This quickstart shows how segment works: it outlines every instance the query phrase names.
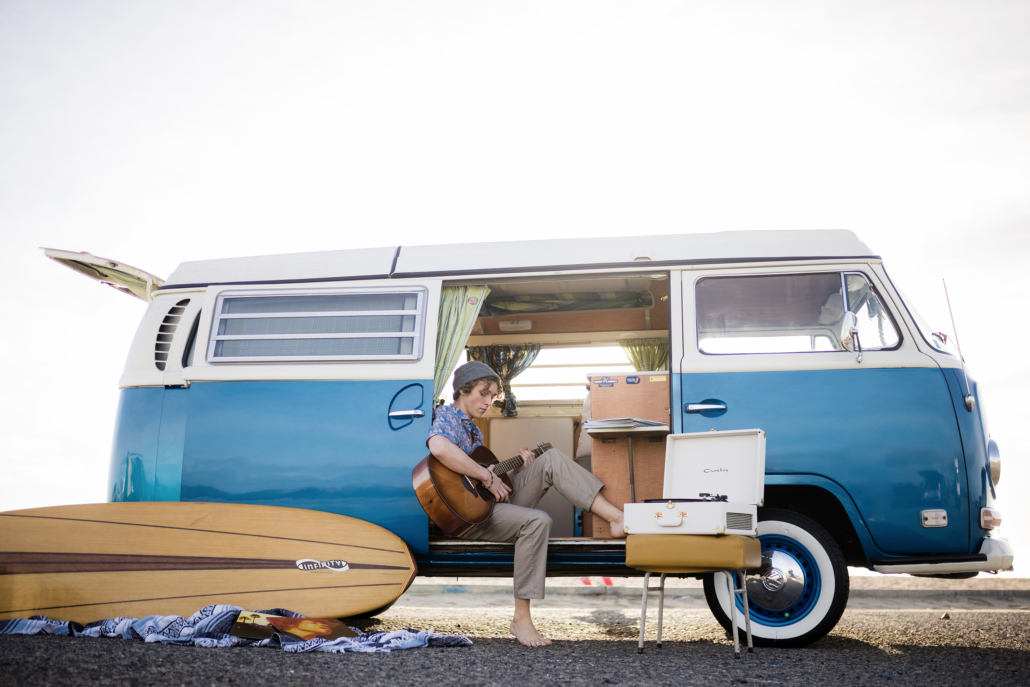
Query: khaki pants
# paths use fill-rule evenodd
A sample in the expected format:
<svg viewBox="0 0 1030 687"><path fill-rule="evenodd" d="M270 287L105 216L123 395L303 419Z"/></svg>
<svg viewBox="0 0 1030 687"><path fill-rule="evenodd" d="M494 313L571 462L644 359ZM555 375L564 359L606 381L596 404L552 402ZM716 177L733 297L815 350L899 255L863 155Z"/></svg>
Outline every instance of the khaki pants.
<svg viewBox="0 0 1030 687"><path fill-rule="evenodd" d="M482 541L515 542L514 571L514 597L521 599L544 599L548 539L552 522L550 517L546 512L533 508L552 486L581 511L587 512L603 485L596 477L557 449L550 449L512 478L514 489L509 503L497 503L489 519L466 533L462 538Z"/></svg>

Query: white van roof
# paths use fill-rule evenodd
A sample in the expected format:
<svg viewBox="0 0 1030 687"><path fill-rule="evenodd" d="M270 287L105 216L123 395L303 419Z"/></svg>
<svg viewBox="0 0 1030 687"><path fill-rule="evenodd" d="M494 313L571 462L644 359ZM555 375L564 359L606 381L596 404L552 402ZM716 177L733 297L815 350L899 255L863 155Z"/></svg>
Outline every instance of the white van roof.
<svg viewBox="0 0 1030 687"><path fill-rule="evenodd" d="M792 230L788 231L746 231L631 237L517 241L341 250L184 262L175 269L161 289L227 284L303 282L399 277L446 276L589 269L603 267L638 266L645 260L648 266L803 259L878 258L853 232L845 230Z"/></svg>

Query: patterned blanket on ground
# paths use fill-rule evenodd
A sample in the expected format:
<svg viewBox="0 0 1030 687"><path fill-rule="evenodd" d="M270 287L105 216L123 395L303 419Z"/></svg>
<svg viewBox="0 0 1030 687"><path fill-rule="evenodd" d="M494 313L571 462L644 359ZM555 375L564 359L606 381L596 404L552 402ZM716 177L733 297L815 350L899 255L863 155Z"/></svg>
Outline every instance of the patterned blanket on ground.
<svg viewBox="0 0 1030 687"><path fill-rule="evenodd" d="M209 605L187 618L176 616L150 616L140 619L120 617L97 621L84 625L73 622L53 620L44 616L33 616L27 619L0 620L0 635L34 635L49 634L82 637L117 637L172 644L190 644L201 647L264 646L278 647L287 652L300 653L313 651L335 653L353 652L376 653L423 647L460 647L472 645L472 641L462 635L441 635L410 629L382 632L361 633L357 628L352 628L360 635L350 638L301 640L288 634L277 632L270 639L254 640L242 638L229 634L243 608L227 605ZM298 614L284 609L273 609L258 612L270 615L293 617L303 617Z"/></svg>

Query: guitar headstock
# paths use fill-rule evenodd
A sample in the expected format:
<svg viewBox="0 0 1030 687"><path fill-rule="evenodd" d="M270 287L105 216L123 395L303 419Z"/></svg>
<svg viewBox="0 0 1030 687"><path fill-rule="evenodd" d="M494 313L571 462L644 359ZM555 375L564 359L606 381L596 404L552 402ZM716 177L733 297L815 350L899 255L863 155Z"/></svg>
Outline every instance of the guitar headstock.
<svg viewBox="0 0 1030 687"><path fill-rule="evenodd" d="M543 442L539 443L537 448L532 451L536 456L540 456L543 453L551 449L552 445L550 443Z"/></svg>

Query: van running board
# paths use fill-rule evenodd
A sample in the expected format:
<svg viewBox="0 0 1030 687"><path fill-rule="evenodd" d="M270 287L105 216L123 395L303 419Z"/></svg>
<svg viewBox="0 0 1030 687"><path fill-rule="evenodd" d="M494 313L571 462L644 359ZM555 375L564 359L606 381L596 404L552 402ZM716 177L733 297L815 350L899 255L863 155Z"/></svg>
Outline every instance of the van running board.
<svg viewBox="0 0 1030 687"><path fill-rule="evenodd" d="M624 553L625 547L625 539L614 539L610 540L587 538L549 538L548 543L548 553L578 553L582 554L599 553ZM501 552L512 553L514 549L514 543L481 541L446 538L442 539L430 539L429 544L430 553L462 553Z"/></svg>

